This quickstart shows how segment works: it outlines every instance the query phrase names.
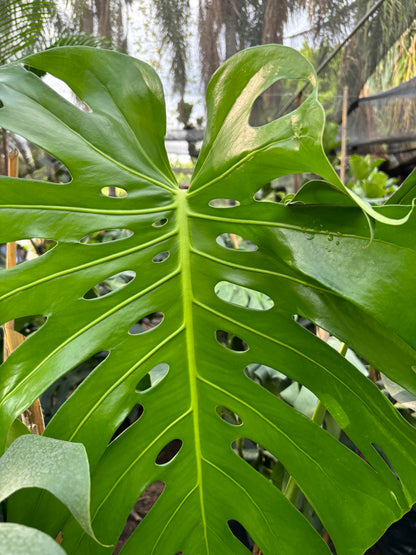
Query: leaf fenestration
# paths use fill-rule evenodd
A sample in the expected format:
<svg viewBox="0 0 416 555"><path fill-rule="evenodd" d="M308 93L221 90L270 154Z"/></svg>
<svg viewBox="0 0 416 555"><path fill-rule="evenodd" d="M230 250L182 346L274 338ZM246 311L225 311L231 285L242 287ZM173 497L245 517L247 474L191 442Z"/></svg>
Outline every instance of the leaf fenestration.
<svg viewBox="0 0 416 555"><path fill-rule="evenodd" d="M0 124L26 137L63 161L74 179L65 186L22 180L12 187L9 179L0 177L0 242L12 234L57 240L54 250L28 266L0 273L0 308L3 322L23 313L47 314L48 323L5 362L0 373L0 430L3 442L17 415L54 382L96 352L108 351L109 355L74 391L47 426L47 435L85 444L93 474L92 519L97 536L110 545L116 542L137 499L155 480L167 484L161 497L128 540L125 553L247 553L227 524L234 520L247 530L263 553L330 553L319 534L276 486L242 460L230 446L239 438L249 438L265 448L294 478L332 538L339 555L360 555L416 501L416 433L371 381L333 349L292 320L297 313L331 333L408 391L416 392L414 318L415 223L407 205L377 207L373 242L368 246L368 227L362 204L346 194L322 150L323 110L318 102L313 69L296 51L272 44L236 54L214 76L208 91L208 132L188 191L178 188L164 148L165 110L160 82L150 67L125 55L83 47L61 48L28 57L28 64L64 80L93 112L76 110L18 64L0 68ZM360 452L360 457L265 387L260 387L244 373L255 362L303 385L319 399ZM256 129L248 124L254 99L279 78L307 79L314 91L292 113ZM293 204L258 202L252 197L268 180L304 171L316 173L331 184L313 181ZM137 275L127 286L92 303L82 297L93 285L128 269ZM70 518L62 529L67 553L102 553ZM85 245L79 240L99 230L129 230L132 234L124 240ZM63 513L40 497L28 525L35 525L41 514L50 527ZM258 249L224 248L216 239L226 233L251 241ZM135 405L143 405L143 415L111 442L115 433ZM166 464L156 464L160 452L174 441L182 442L179 453ZM102 188L121 187L128 194L123 198L102 195ZM237 302L224 301L225 285L239 288ZM225 422L225 415L238 415L238 426ZM262 305L261 310L247 310L240 295L244 295L251 308ZM394 220L403 226L388 226Z"/></svg>

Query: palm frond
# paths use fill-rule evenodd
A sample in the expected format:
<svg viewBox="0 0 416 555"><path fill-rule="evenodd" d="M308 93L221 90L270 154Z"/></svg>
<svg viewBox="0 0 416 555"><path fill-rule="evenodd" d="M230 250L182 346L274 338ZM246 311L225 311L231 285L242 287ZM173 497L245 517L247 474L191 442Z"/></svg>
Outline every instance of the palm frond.
<svg viewBox="0 0 416 555"><path fill-rule="evenodd" d="M51 0L6 0L0 3L0 62L3 63L18 56L19 53L33 46L41 37L55 13L56 9L55 3Z"/></svg>

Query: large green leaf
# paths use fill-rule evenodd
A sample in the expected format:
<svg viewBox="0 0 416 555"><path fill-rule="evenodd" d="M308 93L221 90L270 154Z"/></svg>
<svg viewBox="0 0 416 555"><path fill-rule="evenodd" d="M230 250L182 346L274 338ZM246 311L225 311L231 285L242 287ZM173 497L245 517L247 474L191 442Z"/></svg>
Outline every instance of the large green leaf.
<svg viewBox="0 0 416 555"><path fill-rule="evenodd" d="M90 498L90 480L88 459L83 445L29 434L17 438L7 450L0 459L0 503L17 491L28 488L41 488L50 492L66 506L86 532L94 539L94 535L91 525L89 508ZM32 545L34 553L40 553L43 545L44 552L49 553L48 548L53 540L38 531L9 523L0 523L0 552L5 553L7 545L10 553L21 553L26 545L26 553L31 552L27 547ZM10 543L10 534L15 538L16 545Z"/></svg>
<svg viewBox="0 0 416 555"><path fill-rule="evenodd" d="M45 430L49 436L85 443L93 471L92 486L93 527L101 541L115 544L131 509L147 486L158 479L167 484L161 496L126 544L123 553L243 554L247 552L226 523L240 521L264 554L330 553L327 545L287 497L232 450L232 443L242 437L255 441L275 456L292 475L328 531L340 555L359 555L416 501L416 432L362 373L294 320L296 313L326 329L405 389L416 391L414 251L416 220L406 205L364 210L351 201L321 149L324 119L315 88L299 108L278 120L254 129L248 122L254 100L278 78L316 80L312 67L296 51L271 44L236 54L215 74L208 91L208 121L205 142L188 192L177 187L164 150L165 116L161 84L149 66L124 55L85 48L62 48L29 57L27 64L62 78L93 111L84 112L67 102L19 64L0 69L0 124L37 144L64 162L74 179L67 185L2 178L0 182L0 241L39 237L56 240L57 246L41 257L0 274L1 322L38 313L47 317L46 323L8 358L1 370L0 431L5 435L14 418L58 378L98 352L110 352L63 405ZM243 370L252 363L270 366L308 388L320 399L357 448L357 454L340 443L326 431L249 378ZM272 178L298 172L314 172L332 183L315 182L320 203L314 200L313 183L289 205L254 201L254 193ZM72 520L63 529L65 550L75 554L102 552ZM58 529L59 509L40 500L34 518L20 505L23 523L35 523L50 533ZM127 270L136 277L110 294L91 300L86 293L105 280ZM122 240L92 244L80 240L96 231L126 229ZM136 404L144 406L143 416L113 441L114 432ZM182 440L180 451L167 463L160 463L159 453L172 440ZM128 193L123 197L108 197L101 191L117 186ZM371 245L367 217L371 212L377 217ZM220 417L223 410L238 414L237 426ZM224 234L239 238L239 250L223 242ZM134 324L156 313L150 330ZM407 220L401 227L382 223Z"/></svg>
<svg viewBox="0 0 416 555"><path fill-rule="evenodd" d="M0 523L0 552L5 553L13 553L13 555L26 555L29 553L32 555L65 555L65 552L59 544L46 534L35 529L18 524L10 523Z"/></svg>

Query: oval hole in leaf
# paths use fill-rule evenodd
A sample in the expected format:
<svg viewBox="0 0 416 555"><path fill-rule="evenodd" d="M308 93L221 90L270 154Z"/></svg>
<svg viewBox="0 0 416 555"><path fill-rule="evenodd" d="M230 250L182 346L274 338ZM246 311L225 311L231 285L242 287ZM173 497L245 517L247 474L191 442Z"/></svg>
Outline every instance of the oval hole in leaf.
<svg viewBox="0 0 416 555"><path fill-rule="evenodd" d="M156 312L148 315L142 318L130 327L128 334L132 335L136 335L150 331L155 328L161 324L164 318L164 314L160 312Z"/></svg>
<svg viewBox="0 0 416 555"><path fill-rule="evenodd" d="M136 274L133 270L126 270L110 277L99 283L92 288L87 291L83 296L83 298L90 301L99 299L111 293L113 293L125 287L135 278Z"/></svg>
<svg viewBox="0 0 416 555"><path fill-rule="evenodd" d="M62 98L76 107L80 110L91 114L92 110L89 105L82 101L70 87L67 83L53 75L49 73L45 73L43 79L47 85L53 89L55 93L62 97ZM38 74L38 70L35 69L33 73Z"/></svg>
<svg viewBox="0 0 416 555"><path fill-rule="evenodd" d="M169 369L169 365L165 363L161 363L156 365L151 371L142 378L136 387L136 391L141 393L146 391L156 386L159 382L163 380L168 373Z"/></svg>
<svg viewBox="0 0 416 555"><path fill-rule="evenodd" d="M24 159L26 166L24 170L25 174L24 177L28 179L32 179L40 181L45 181L57 185L64 185L72 182L72 177L68 169L61 160L56 158L33 143L24 139L24 138L14 134L13 136L17 138L17 147L21 150L25 152Z"/></svg>
<svg viewBox="0 0 416 555"><path fill-rule="evenodd" d="M370 443L373 448L382 459L384 462L389 468L399 482L403 490L403 488L402 484L394 468L389 459L382 449L376 444L374 443Z"/></svg>
<svg viewBox="0 0 416 555"><path fill-rule="evenodd" d="M155 504L163 492L165 487L164 482L159 481L155 481L146 488L137 501L131 511L116 546L114 553L119 553L126 542L139 524Z"/></svg>
<svg viewBox="0 0 416 555"><path fill-rule="evenodd" d="M257 363L251 363L244 370L245 375L254 382L263 387L275 395L279 396L281 391L285 389L291 385L292 380L284 374L270 367Z"/></svg>
<svg viewBox="0 0 416 555"><path fill-rule="evenodd" d="M240 202L236 200L232 199L211 199L213 200L209 201L209 206L216 208L230 208L241 205L240 204Z"/></svg>
<svg viewBox="0 0 416 555"><path fill-rule="evenodd" d="M262 187L254 194L253 199L256 201L279 203L283 201L286 202L292 199L294 194L302 184L301 177L299 174L290 174L288 175L282 176L269 182Z"/></svg>
<svg viewBox="0 0 416 555"><path fill-rule="evenodd" d="M156 464L161 466L167 464L173 460L177 455L182 447L183 443L181 439L174 439L167 444L159 453L155 460Z"/></svg>
<svg viewBox="0 0 416 555"><path fill-rule="evenodd" d="M281 490L287 485L289 475L280 461L269 451L263 446L248 438L237 438L231 445L233 451L242 459L261 475L271 482ZM324 529L318 517L314 518L314 525L319 531Z"/></svg>
<svg viewBox="0 0 416 555"><path fill-rule="evenodd" d="M282 464L275 456L262 446L248 438L237 438L232 444L232 448L235 453L254 469L281 489L282 489L283 483L286 482L289 477Z"/></svg>
<svg viewBox="0 0 416 555"><path fill-rule="evenodd" d="M137 421L139 420L142 415L144 411L143 406L137 403L131 410L130 412L119 426L111 438L110 443L131 426Z"/></svg>
<svg viewBox="0 0 416 555"><path fill-rule="evenodd" d="M163 218L161 219L156 221L152 223L152 226L155 227L161 227L167 224L168 223L168 219L167 218Z"/></svg>
<svg viewBox="0 0 416 555"><path fill-rule="evenodd" d="M220 418L221 418L229 424L233 426L241 426L243 423L240 417L235 413L229 409L223 406L217 406L216 408L216 412Z"/></svg>
<svg viewBox="0 0 416 555"><path fill-rule="evenodd" d="M258 291L225 281L221 281L216 284L214 290L216 295L223 301L233 305L251 310L260 311L266 311L271 309L274 305L273 300L267 295Z"/></svg>
<svg viewBox="0 0 416 555"><path fill-rule="evenodd" d="M33 260L42 256L53 250L56 246L57 242L53 240L47 239L31 238L33 239L24 239L16 241L16 265L22 264L31 260ZM6 265L6 258L7 244L0 244L0 270L5 269Z"/></svg>
<svg viewBox="0 0 416 555"><path fill-rule="evenodd" d="M127 238L133 235L133 231L126 229L106 229L92 232L81 239L80 242L84 244L97 244L115 241L122 240Z"/></svg>
<svg viewBox="0 0 416 555"><path fill-rule="evenodd" d="M96 367L103 363L109 355L109 351L99 351L82 362L70 370L53 383L41 396L41 403L45 420L46 425L64 403Z"/></svg>
<svg viewBox="0 0 416 555"><path fill-rule="evenodd" d="M9 356L23 344L26 339L37 332L47 321L47 317L43 315L31 315L14 319L14 329L0 327L0 352L3 352L5 357Z"/></svg>
<svg viewBox="0 0 416 555"><path fill-rule="evenodd" d="M318 402L318 398L306 387L302 384L289 378L280 372L267 366L252 363L244 371L245 375L262 387L276 396L280 398L298 412L310 418L312 418Z"/></svg>
<svg viewBox="0 0 416 555"><path fill-rule="evenodd" d="M170 254L170 252L169 251L165 251L160 253L159 253L153 257L152 261L156 263L160 263L163 262L169 258Z"/></svg>
<svg viewBox="0 0 416 555"><path fill-rule="evenodd" d="M231 233L223 233L216 238L217 244L223 247L228 249L242 251L240 252L254 251L258 250L258 246L247 239L242 238L238 235Z"/></svg>
<svg viewBox="0 0 416 555"><path fill-rule="evenodd" d="M310 332L314 335L315 335L315 331L316 327L314 323L309 320L298 314L295 314L291 316L295 322L306 330Z"/></svg>
<svg viewBox="0 0 416 555"><path fill-rule="evenodd" d="M270 458L268 465L271 466L275 463L277 459L263 447L250 439L246 438L239 438L233 441L231 446L234 451L250 465L256 467L259 459L263 459L265 461L267 457Z"/></svg>
<svg viewBox="0 0 416 555"><path fill-rule="evenodd" d="M216 338L219 343L226 348L236 352L240 352L247 351L249 347L242 339L228 332L221 330L216 330Z"/></svg>
<svg viewBox="0 0 416 555"><path fill-rule="evenodd" d="M127 197L127 192L125 189L118 187L103 187L101 190L102 195L109 197L118 198L123 198Z"/></svg>
<svg viewBox="0 0 416 555"><path fill-rule="evenodd" d="M255 544L249 533L247 531L238 521L234 520L228 520L227 524L229 528L232 533L247 549L251 553L253 548Z"/></svg>
<svg viewBox="0 0 416 555"><path fill-rule="evenodd" d="M18 332L23 335L27 338L33 334L37 331L46 323L47 319L46 315L37 314L39 315L30 315L22 317L15 319L14 324L14 329Z"/></svg>
<svg viewBox="0 0 416 555"><path fill-rule="evenodd" d="M266 124L295 110L301 104L295 97L290 105L288 105L289 100L298 92L307 81L302 79L281 79L270 86L257 97L253 104L252 110L250 115L249 122L250 126L261 126ZM303 95L305 99L308 96Z"/></svg>

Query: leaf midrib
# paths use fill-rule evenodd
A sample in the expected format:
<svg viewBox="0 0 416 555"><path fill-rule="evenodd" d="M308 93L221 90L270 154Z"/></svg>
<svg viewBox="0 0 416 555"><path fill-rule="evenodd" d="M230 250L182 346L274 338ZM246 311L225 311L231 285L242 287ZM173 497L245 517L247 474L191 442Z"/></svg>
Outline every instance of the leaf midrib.
<svg viewBox="0 0 416 555"><path fill-rule="evenodd" d="M204 533L204 540L207 554L209 550L207 532L207 522L205 514L204 495L202 483L202 454L200 438L199 407L196 364L193 313L193 306L194 300L192 286L191 263L190 264L191 249L190 245L191 241L189 225L189 215L187 201L187 190L179 190L177 199L178 211L177 215L178 227L179 251L179 262L180 266L184 325L185 327L185 336L189 375L190 395L190 406L193 418L193 422L195 453L197 476L197 484L199 492L202 522Z"/></svg>

